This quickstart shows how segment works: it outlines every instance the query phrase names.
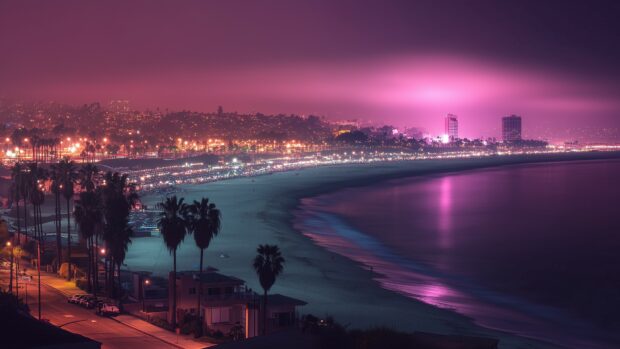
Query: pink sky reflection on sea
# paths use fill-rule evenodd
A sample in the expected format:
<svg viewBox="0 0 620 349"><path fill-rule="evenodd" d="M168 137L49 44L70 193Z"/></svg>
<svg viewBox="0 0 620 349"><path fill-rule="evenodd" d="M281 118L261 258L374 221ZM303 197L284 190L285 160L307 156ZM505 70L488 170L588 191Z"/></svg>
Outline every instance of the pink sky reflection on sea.
<svg viewBox="0 0 620 349"><path fill-rule="evenodd" d="M590 342L583 342L577 334L573 336L565 333L550 333L546 325L549 320L546 316L550 316L557 320L557 316L552 309L537 308L534 312L540 316L536 316L521 310L534 306L521 300L481 288L465 279L445 273L438 269L403 258L372 237L359 232L337 217L321 210L321 202L317 199L308 198L302 199L301 208L294 223L295 228L321 246L332 252L347 257L373 273L373 278L383 288L440 308L450 310L470 318L475 322L488 328L515 333L523 336L547 340L553 338L573 344L580 344L593 348L607 348ZM441 182L440 201L440 209L449 212L451 203L451 183L449 179ZM439 236L442 245L451 243L448 237ZM440 226L449 222L440 222Z"/></svg>

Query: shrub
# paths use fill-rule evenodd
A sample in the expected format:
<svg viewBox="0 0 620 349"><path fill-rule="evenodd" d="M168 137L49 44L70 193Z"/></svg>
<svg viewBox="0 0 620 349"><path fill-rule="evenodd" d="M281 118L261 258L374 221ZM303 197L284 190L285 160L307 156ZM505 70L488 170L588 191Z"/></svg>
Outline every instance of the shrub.
<svg viewBox="0 0 620 349"><path fill-rule="evenodd" d="M152 324L161 328L171 331L173 330L172 327L165 319L157 317L148 317L147 320Z"/></svg>
<svg viewBox="0 0 620 349"><path fill-rule="evenodd" d="M217 339L222 339L224 336L223 332L219 330L217 330L213 332L212 336Z"/></svg>

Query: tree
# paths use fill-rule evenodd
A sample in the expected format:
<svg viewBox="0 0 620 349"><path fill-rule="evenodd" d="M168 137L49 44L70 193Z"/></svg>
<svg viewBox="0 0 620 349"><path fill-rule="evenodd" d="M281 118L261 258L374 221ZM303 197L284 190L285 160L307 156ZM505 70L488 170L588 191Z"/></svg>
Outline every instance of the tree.
<svg viewBox="0 0 620 349"><path fill-rule="evenodd" d="M41 281L40 277L41 261L41 247L43 235L42 220L41 207L45 199L45 195L43 191L43 183L48 177L47 171L43 168L38 166L39 165L35 162L28 164L28 174L26 178L28 182L27 187L28 196L33 208L33 222L35 237L37 244L37 253L38 295L38 316L41 320Z"/></svg>
<svg viewBox="0 0 620 349"><path fill-rule="evenodd" d="M195 201L188 208L189 213L188 220L191 234L193 233L196 245L200 250L199 277L198 308L197 306L199 317L201 306L201 299L203 292L203 284L202 280L203 264L204 250L208 248L212 239L218 235L221 227L221 213L214 203L209 203L209 198L202 198L200 202Z"/></svg>
<svg viewBox="0 0 620 349"><path fill-rule="evenodd" d="M84 164L79 170L79 183L81 188L86 191L91 192L95 189L95 179L99 171L97 167L91 163Z"/></svg>
<svg viewBox="0 0 620 349"><path fill-rule="evenodd" d="M97 272L95 261L97 253L94 242L102 228L104 223L103 216L103 205L100 192L95 191L80 192L79 200L75 204L74 217L81 235L86 242L88 248L89 254L88 281L88 288L96 297L97 287L95 275Z"/></svg>
<svg viewBox="0 0 620 349"><path fill-rule="evenodd" d="M42 226L41 207L44 202L45 198L43 190L43 183L49 176L47 170L41 167L35 162L27 164L27 175L25 179L28 182L26 186L28 199L32 205L33 211L33 222L35 237L40 240L42 237Z"/></svg>
<svg viewBox="0 0 620 349"><path fill-rule="evenodd" d="M187 209L183 198L177 199L176 195L167 198L157 206L162 210L158 225L167 248L173 256L173 282L172 289L173 295L172 314L172 327L176 329L176 306L177 302L176 279L177 262L176 264L176 253L179 246L186 236L188 224L184 216Z"/></svg>
<svg viewBox="0 0 620 349"><path fill-rule="evenodd" d="M77 180L77 171L74 162L69 160L67 157L58 163L58 168L60 179L60 184L59 188L62 195L66 199L67 217L67 256L68 268L67 279L70 280L72 276L71 263L71 217L70 210L71 212L70 201L74 194L74 186Z"/></svg>
<svg viewBox="0 0 620 349"><path fill-rule="evenodd" d="M138 198L133 184L128 182L128 175L121 175L118 173L106 172L101 188L104 207L104 218L105 222L103 234L103 239L109 252L106 255L106 265L109 260L110 269L106 268L106 283L108 290L108 294L113 297L115 293L120 298L121 294L120 281L120 268L124 261L133 233L128 223L128 219L131 209ZM117 270L118 280L118 292L114 292L114 271Z"/></svg>
<svg viewBox="0 0 620 349"><path fill-rule="evenodd" d="M11 191L11 199L15 201L16 207L17 230L18 240L18 244L21 240L21 227L20 210L19 203L21 199L21 192L23 177L23 165L17 161L11 170L11 180L12 178L10 193Z"/></svg>
<svg viewBox="0 0 620 349"><path fill-rule="evenodd" d="M254 260L253 266L259 278L259 281L264 291L263 298L263 335L265 335L267 330L267 293L276 281L276 279L283 271L285 261L277 245L270 245L267 244L261 245L257 248L257 255Z"/></svg>
<svg viewBox="0 0 620 349"><path fill-rule="evenodd" d="M59 166L56 163L50 166L51 193L53 193L55 201L55 206L54 219L56 234L57 262L58 269L62 264L62 251L61 228L61 200L60 202L62 183L61 184L62 179Z"/></svg>

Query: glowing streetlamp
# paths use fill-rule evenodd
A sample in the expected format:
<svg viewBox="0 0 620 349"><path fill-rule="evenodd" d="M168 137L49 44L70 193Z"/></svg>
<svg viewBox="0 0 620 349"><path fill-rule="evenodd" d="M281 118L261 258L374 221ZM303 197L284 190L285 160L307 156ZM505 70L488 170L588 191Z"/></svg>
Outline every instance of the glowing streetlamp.
<svg viewBox="0 0 620 349"><path fill-rule="evenodd" d="M151 282L149 279L145 279L144 282L144 284L142 288L142 292L141 296L142 300L142 312L145 312L145 288L149 286Z"/></svg>
<svg viewBox="0 0 620 349"><path fill-rule="evenodd" d="M10 275L9 292L12 293L13 285L13 270L14 258L14 254L12 245L13 244L9 241L6 242L6 246L8 249L9 247L11 252L10 255Z"/></svg>

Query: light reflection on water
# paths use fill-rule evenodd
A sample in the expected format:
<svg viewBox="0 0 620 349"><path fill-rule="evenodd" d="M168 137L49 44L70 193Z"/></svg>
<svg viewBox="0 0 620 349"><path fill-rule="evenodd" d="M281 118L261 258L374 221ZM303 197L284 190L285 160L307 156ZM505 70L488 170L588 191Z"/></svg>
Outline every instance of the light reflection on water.
<svg viewBox="0 0 620 349"><path fill-rule="evenodd" d="M345 207L368 204L347 192L348 204L342 204L342 198L318 198L304 199L297 215L296 228L322 246L333 252L346 256L375 272L375 280L384 288L438 307L449 309L469 317L483 326L556 343L575 348L611 348L616 346L605 343L620 340L617 336L600 329L592 323L579 318L563 309L534 302L523 296L491 289L478 279L459 272L459 259L449 252L468 246L469 240L456 240L455 233L465 229L475 243L484 239L474 233L486 227L478 221L487 214L495 214L487 205L499 205L503 211L510 207L494 201L497 195L507 195L506 190L513 193L521 193L524 189L523 183L517 183L516 188L504 186L515 178L520 181L524 179L522 174L508 173L496 183L487 183L488 179L473 178L468 182L455 176L443 176L431 180L438 190L431 190L429 197L437 199L411 205L419 210L422 204L434 205L436 214L434 223L424 222L435 226L436 251L433 255L432 240L424 245L432 256L416 259L416 253L403 254L408 245L405 238L402 250L395 247L393 235L404 234L408 238L415 234L410 226L390 229L385 235L369 234L351 225L337 213L346 212ZM471 214L477 221L466 229L454 220L466 222L461 207L465 201L471 202L482 201L482 209ZM546 199L569 188L571 183L560 180L561 189L552 187L548 178L539 175L542 186L535 189ZM505 223L500 220L487 234L500 242L502 237L495 236L503 231L496 228ZM473 186L483 184L489 186L472 191L464 198L462 185ZM377 207L393 208L394 202L385 202L373 192ZM522 236L508 242L507 246L522 241L525 255L529 242ZM541 210L545 216L556 217L543 201ZM557 181L558 173L563 173L564 169L554 169L549 176ZM468 247L475 253L485 254L488 248L483 243L484 249ZM399 192L383 188L391 200ZM519 206L518 195L509 196ZM486 260L478 263L494 264L496 260ZM408 201L420 199L412 196L404 198ZM397 196L397 202L402 204L402 198ZM493 191L499 184L502 189ZM541 190L548 185L550 190ZM411 215L422 214L414 211ZM459 191L455 194L455 184ZM496 263L504 262L499 258ZM376 207L367 207L370 211Z"/></svg>

